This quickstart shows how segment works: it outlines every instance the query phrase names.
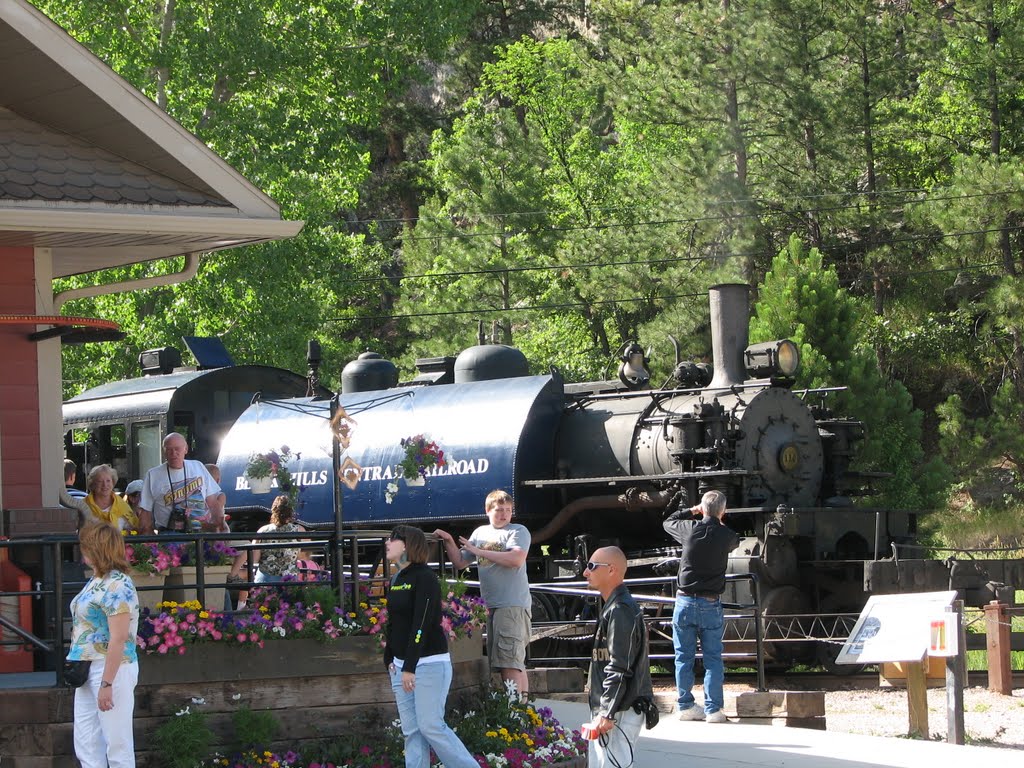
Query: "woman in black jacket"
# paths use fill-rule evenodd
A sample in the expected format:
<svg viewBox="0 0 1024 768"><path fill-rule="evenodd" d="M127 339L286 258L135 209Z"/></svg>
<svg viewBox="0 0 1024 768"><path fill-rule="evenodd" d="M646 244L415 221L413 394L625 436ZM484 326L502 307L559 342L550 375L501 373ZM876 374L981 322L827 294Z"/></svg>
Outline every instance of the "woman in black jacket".
<svg viewBox="0 0 1024 768"><path fill-rule="evenodd" d="M438 578L427 565L428 549L424 532L411 526L395 526L387 542L385 555L398 569L389 591L385 659L399 711L402 730L405 740L405 761L407 768L429 768L431 747L446 768L478 768L478 764L444 719L445 705L452 678L452 666L445 634L441 627L441 596Z"/></svg>

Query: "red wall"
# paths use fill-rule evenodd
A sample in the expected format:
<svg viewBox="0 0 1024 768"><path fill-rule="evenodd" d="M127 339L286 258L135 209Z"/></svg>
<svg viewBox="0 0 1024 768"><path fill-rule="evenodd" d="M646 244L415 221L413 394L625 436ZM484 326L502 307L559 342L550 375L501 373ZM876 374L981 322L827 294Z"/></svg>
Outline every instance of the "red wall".
<svg viewBox="0 0 1024 768"><path fill-rule="evenodd" d="M40 483L40 437L37 344L27 339L27 335L36 330L35 326L0 324L0 463L0 480L3 484L2 507L10 509L40 507L42 502ZM34 262L33 248L0 248L0 314L36 314Z"/></svg>

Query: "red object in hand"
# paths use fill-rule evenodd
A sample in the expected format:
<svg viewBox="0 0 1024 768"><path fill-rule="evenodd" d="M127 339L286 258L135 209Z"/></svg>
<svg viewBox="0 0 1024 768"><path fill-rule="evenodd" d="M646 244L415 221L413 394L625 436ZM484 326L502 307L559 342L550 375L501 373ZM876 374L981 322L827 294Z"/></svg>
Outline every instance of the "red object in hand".
<svg viewBox="0 0 1024 768"><path fill-rule="evenodd" d="M581 734L585 740L595 740L601 735L597 728L593 723L584 723L581 727Z"/></svg>

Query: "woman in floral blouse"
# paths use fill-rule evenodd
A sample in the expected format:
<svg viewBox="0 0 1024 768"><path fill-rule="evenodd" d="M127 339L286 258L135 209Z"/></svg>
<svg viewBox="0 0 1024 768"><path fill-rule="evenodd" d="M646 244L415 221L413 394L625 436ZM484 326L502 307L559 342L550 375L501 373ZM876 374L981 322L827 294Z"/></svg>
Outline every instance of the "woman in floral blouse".
<svg viewBox="0 0 1024 768"><path fill-rule="evenodd" d="M123 536L117 528L107 524L91 524L80 531L80 546L84 561L95 573L71 603L73 623L69 660L91 662L88 681L76 690L74 704L74 743L76 755L84 768L135 768L135 757L133 731L134 691L138 678L138 663L135 641L139 618L139 605L135 586L129 578Z"/></svg>
<svg viewBox="0 0 1024 768"><path fill-rule="evenodd" d="M285 574L298 575L297 563L300 550L296 548L267 548L253 550L253 562L259 564L254 581L258 583L282 583ZM294 509L288 495L278 495L272 505L270 523L258 529L257 533L281 533L306 531L303 527L293 522ZM236 557L228 581L236 581L247 556L243 553ZM258 540L253 540L252 544L258 544Z"/></svg>

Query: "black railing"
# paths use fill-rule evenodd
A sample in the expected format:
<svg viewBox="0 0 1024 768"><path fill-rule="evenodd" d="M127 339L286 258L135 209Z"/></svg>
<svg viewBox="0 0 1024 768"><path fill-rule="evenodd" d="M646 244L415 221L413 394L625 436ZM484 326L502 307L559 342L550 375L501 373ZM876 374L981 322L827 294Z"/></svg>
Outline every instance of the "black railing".
<svg viewBox="0 0 1024 768"><path fill-rule="evenodd" d="M206 600L209 589L248 589L271 585L258 583L250 578L242 582L210 581L207 570L211 565L207 562L202 541L226 542L239 551L247 553L245 574L253 574L254 550L286 548L318 551L326 567L317 581L290 581L289 586L298 588L322 585L328 581L339 596L339 604L355 608L360 598L360 585L372 589L378 585L382 591L390 579L390 565L383 556L387 531L345 531L340 537L321 531L296 531L283 533L197 533L132 536L129 540L133 545L151 542L193 544L195 581L180 583L176 588L195 591L199 602L210 610L221 613L223 606L208 606ZM0 550L4 558L30 575L34 586L27 590L0 590L3 607L16 606L16 610L0 612L0 647L32 648L43 654L42 668L55 670L57 687L64 685L62 664L66 651L65 620L70 620L67 595L76 593L87 582L82 576L81 564L75 556L78 540L76 535L56 535L30 538L0 539ZM31 600L35 621L26 628L20 620L22 598ZM138 587L139 592L164 589L160 586Z"/></svg>

